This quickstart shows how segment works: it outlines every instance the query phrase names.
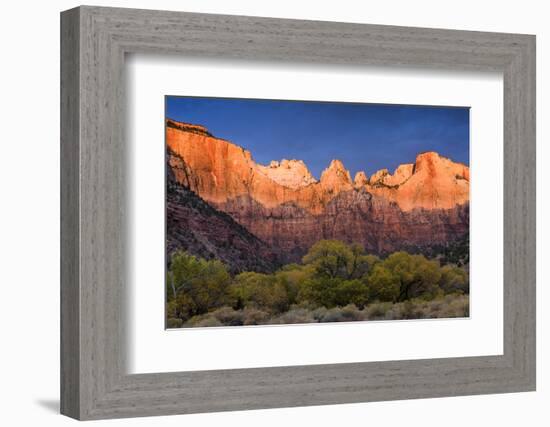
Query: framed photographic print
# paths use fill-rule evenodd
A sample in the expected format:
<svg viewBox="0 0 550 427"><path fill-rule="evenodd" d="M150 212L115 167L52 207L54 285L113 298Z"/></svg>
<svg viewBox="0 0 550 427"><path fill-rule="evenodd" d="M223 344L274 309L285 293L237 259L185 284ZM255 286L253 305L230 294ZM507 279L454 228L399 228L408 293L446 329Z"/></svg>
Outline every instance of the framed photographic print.
<svg viewBox="0 0 550 427"><path fill-rule="evenodd" d="M61 13L62 208L61 403L63 414L79 419L130 417L535 390L535 36L93 7L84 6Z"/></svg>
<svg viewBox="0 0 550 427"><path fill-rule="evenodd" d="M167 328L228 326L457 317L469 317L469 108L247 99L202 98L166 96L167 182L166 186ZM225 139L213 135L212 129L229 135Z"/></svg>

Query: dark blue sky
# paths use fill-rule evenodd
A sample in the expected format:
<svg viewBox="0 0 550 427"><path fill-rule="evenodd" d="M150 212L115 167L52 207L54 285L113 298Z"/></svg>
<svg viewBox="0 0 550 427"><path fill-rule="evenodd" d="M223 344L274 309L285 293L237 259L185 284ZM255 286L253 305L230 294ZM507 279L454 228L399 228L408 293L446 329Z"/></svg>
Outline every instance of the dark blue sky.
<svg viewBox="0 0 550 427"><path fill-rule="evenodd" d="M249 150L257 163L266 164L272 160L291 159L302 159L317 179L332 159L340 159L353 176L358 170L363 170L369 175L382 168L387 168L392 172L400 163L412 163L418 153L425 151L435 151L456 161L469 165L469 108L320 102L182 97L167 96L166 101L166 117L181 121L205 126L217 137L228 140Z"/></svg>

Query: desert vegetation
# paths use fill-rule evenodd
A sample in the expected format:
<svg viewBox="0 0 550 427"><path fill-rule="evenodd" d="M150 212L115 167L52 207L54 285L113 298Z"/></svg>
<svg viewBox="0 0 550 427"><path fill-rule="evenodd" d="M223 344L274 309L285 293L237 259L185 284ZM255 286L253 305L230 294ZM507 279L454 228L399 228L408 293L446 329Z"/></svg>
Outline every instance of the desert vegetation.
<svg viewBox="0 0 550 427"><path fill-rule="evenodd" d="M228 266L218 260L208 260L191 255L184 251L173 252L166 277L167 328L302 323L458 317L469 316L469 284L467 266L441 262L438 258L428 259L424 255L396 252L383 258L366 253L361 245L353 244L349 245L337 240L321 240L311 247L300 263L286 265L273 273L242 272L234 275L230 274Z"/></svg>

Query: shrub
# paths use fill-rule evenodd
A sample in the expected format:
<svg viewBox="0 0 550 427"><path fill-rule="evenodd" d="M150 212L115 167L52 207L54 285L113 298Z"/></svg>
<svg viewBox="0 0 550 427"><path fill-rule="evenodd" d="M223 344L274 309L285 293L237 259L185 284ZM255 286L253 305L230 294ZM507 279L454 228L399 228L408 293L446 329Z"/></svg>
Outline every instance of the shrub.
<svg viewBox="0 0 550 427"><path fill-rule="evenodd" d="M171 328L181 328L183 324L183 320L178 318L168 318L167 320L166 327L170 329Z"/></svg>
<svg viewBox="0 0 550 427"><path fill-rule="evenodd" d="M469 317L469 297L462 295L454 295L454 298L447 299L447 303L442 309L439 317Z"/></svg>
<svg viewBox="0 0 550 427"><path fill-rule="evenodd" d="M373 303L368 305L364 310L365 314L365 318L369 320L382 320L386 318L386 313L392 308L392 303L388 302L379 302Z"/></svg>
<svg viewBox="0 0 550 427"><path fill-rule="evenodd" d="M438 284L445 293L469 293L469 286L468 273L463 269L459 267L451 265L447 265L441 268L441 278Z"/></svg>
<svg viewBox="0 0 550 427"><path fill-rule="evenodd" d="M268 323L273 324L290 324L307 323L311 323L316 322L312 315L312 312L306 309L302 308L294 308L278 316L271 319Z"/></svg>
<svg viewBox="0 0 550 427"><path fill-rule="evenodd" d="M313 310L312 311L312 315L313 319L317 322L321 322L324 317L327 314L328 310L326 307L318 307Z"/></svg>
<svg viewBox="0 0 550 427"><path fill-rule="evenodd" d="M324 315L320 318L319 322L346 322L353 321L364 320L364 313L360 310L355 306L355 305L351 304L344 307L336 307L326 311Z"/></svg>
<svg viewBox="0 0 550 427"><path fill-rule="evenodd" d="M181 250L172 255L166 282L166 314L168 327L275 324L282 323L337 322L341 321L448 317L468 316L468 271L453 264L440 267L439 261L429 260L422 255L414 255L404 252L396 252L383 259L365 254L362 246L324 239L314 245L303 259L304 264L290 264L271 274L244 272L231 277L226 266L221 261L200 259Z"/></svg>
<svg viewBox="0 0 550 427"><path fill-rule="evenodd" d="M327 311L325 314L319 321L323 323L328 322L341 322L346 320L346 318L344 317L340 308L335 307Z"/></svg>
<svg viewBox="0 0 550 427"><path fill-rule="evenodd" d="M210 313L210 317L211 316L215 317L221 324L228 326L239 326L244 324L243 316L243 312L234 310L232 307L224 306Z"/></svg>
<svg viewBox="0 0 550 427"><path fill-rule="evenodd" d="M210 316L207 316L193 323L194 328L195 327L210 327L223 326L223 325L219 320L214 317Z"/></svg>
<svg viewBox="0 0 550 427"><path fill-rule="evenodd" d="M269 315L267 312L253 308L243 310L243 318L244 316L243 325L259 325L268 323Z"/></svg>
<svg viewBox="0 0 550 427"><path fill-rule="evenodd" d="M223 324L215 317L210 314L205 314L199 315L194 316L184 323L182 327L204 327L223 326Z"/></svg>

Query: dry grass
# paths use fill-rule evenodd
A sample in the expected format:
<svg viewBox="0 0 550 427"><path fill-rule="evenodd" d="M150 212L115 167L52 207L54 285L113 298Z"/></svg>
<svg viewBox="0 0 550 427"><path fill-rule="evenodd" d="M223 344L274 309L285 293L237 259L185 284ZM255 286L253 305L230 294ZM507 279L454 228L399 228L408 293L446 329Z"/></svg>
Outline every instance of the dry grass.
<svg viewBox="0 0 550 427"><path fill-rule="evenodd" d="M203 315L193 317L183 324L174 319L168 319L168 328L189 327L232 326L255 325L282 324L317 323L380 320L424 319L435 318L457 318L469 316L469 299L468 295L451 294L431 300L414 299L400 303L377 302L369 304L362 311L352 304L342 307L328 309L324 307L309 307L293 306L286 312L274 315L256 308L246 308L242 310L235 310L230 307L223 307Z"/></svg>

